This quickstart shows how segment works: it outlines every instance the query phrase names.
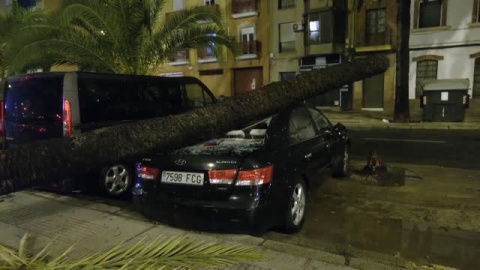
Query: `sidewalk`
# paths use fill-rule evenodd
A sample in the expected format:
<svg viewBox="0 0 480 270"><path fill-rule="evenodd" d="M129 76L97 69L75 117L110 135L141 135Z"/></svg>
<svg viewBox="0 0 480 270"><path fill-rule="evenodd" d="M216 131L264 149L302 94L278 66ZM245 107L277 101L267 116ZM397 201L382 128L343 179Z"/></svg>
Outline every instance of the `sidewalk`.
<svg viewBox="0 0 480 270"><path fill-rule="evenodd" d="M39 191L24 191L5 196L0 198L0 244L13 248L17 247L22 236L28 231L34 238L31 249L38 251L51 241L55 239L52 249L53 254L63 252L72 245L76 244L71 257L80 257L88 253L109 249L122 242L133 243L144 238L150 239L162 236L168 237L185 235L189 239L204 241L258 246L264 255L264 261L251 262L234 267L228 267L224 269L262 270L267 269L285 270L306 269L392 269L392 267L362 259L352 258L350 262L350 267L345 266L345 257L316 250L245 235L202 233L182 230L162 225L157 225L147 221L134 212L129 212L117 207Z"/></svg>
<svg viewBox="0 0 480 270"><path fill-rule="evenodd" d="M353 130L358 129L425 129L448 130L448 129L455 130L480 130L480 118L469 117L466 122L426 122L404 123L391 123L391 119L385 119L381 113L369 112L327 110L322 111L333 124L340 122L348 128Z"/></svg>

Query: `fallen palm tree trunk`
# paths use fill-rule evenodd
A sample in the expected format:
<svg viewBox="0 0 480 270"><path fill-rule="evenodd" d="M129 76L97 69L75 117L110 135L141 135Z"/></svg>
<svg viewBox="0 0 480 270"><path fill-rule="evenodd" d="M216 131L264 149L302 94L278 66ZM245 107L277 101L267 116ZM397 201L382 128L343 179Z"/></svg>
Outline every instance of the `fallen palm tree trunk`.
<svg viewBox="0 0 480 270"><path fill-rule="evenodd" d="M304 100L330 90L385 72L389 65L388 60L384 57L379 56L355 60L351 62L300 75L288 81L271 83L258 90L218 104L179 115L170 116L106 128L87 133L68 139L55 139L35 142L17 148L4 151L1 158L0 177L0 188L5 193L19 190L45 183L47 179L57 179L82 172L90 168L97 168L103 165L121 162L133 162L144 156L160 151L165 151L189 145L242 126L253 121L266 117Z"/></svg>

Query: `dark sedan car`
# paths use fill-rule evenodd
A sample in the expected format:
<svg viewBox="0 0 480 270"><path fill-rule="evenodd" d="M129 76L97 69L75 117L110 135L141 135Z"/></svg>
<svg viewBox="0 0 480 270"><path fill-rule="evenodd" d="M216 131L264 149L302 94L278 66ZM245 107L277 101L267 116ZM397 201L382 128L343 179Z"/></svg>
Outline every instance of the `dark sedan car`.
<svg viewBox="0 0 480 270"><path fill-rule="evenodd" d="M301 105L294 108L282 111L278 114L240 130L231 131L224 136L201 144L184 148L165 154L159 154L151 158L146 158L138 166L138 180L133 191L134 203L139 211L149 217L163 220L176 225L188 225L209 224L215 228L219 225L230 227L237 225L253 233L280 226L287 232L297 232L301 227L305 217L305 206L307 191L320 181L325 172L332 173L336 176L345 176L347 172L349 141L346 128L340 124L333 126L320 110L312 106Z"/></svg>

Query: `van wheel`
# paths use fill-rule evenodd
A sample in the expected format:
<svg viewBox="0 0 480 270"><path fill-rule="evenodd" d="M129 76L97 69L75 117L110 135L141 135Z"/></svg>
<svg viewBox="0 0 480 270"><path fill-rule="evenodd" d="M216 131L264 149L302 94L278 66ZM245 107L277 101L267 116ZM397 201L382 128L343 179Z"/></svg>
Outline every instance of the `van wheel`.
<svg viewBox="0 0 480 270"><path fill-rule="evenodd" d="M295 184L291 190L289 198L289 202L286 211L284 228L285 232L289 233L293 233L298 232L302 228L305 218L306 204L307 192L305 182L302 180L298 180Z"/></svg>
<svg viewBox="0 0 480 270"><path fill-rule="evenodd" d="M128 167L122 164L118 164L102 169L100 176L100 186L102 191L106 196L111 197L119 197L124 196L129 193L133 184L133 178L131 173Z"/></svg>

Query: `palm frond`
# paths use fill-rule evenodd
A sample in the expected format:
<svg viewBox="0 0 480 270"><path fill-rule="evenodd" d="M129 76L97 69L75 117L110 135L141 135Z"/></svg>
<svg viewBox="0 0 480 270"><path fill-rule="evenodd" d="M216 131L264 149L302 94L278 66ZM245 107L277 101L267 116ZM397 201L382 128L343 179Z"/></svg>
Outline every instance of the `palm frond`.
<svg viewBox="0 0 480 270"><path fill-rule="evenodd" d="M150 241L142 240L130 246L119 245L109 250L90 255L76 260L68 259L69 254L74 250L73 246L57 257L47 259L49 244L35 256L30 256L25 252L28 235L25 235L21 240L18 254L10 249L0 245L0 269L18 269L22 267L33 270L42 269L60 270L75 269L177 269L193 269L235 265L241 262L248 262L261 260L262 256L257 248L223 244L189 241L184 237L160 238Z"/></svg>

